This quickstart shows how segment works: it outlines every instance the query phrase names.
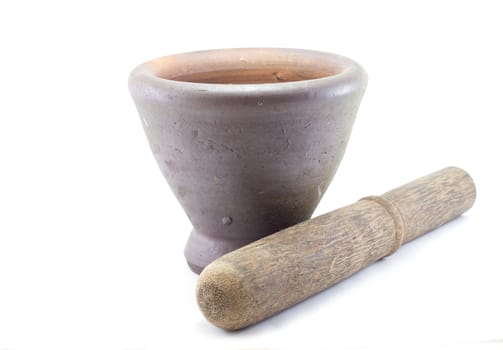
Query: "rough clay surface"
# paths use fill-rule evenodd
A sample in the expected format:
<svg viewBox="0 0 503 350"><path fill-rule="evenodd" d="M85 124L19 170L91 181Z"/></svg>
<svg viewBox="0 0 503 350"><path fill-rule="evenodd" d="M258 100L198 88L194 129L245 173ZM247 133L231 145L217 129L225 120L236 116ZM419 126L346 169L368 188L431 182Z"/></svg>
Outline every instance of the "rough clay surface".
<svg viewBox="0 0 503 350"><path fill-rule="evenodd" d="M169 185L186 212L194 228L185 249L185 254L191 268L197 272L218 257L264 236L309 219L331 181L344 154L360 101L366 85L366 73L356 62L337 55L311 51L287 49L233 49L208 51L169 56L143 64L131 73L129 86L154 156ZM255 84L196 83L194 79L229 82L247 78ZM265 80L269 70L274 79ZM174 79L187 79L192 82L169 80ZM214 71L200 73L202 69ZM312 69L324 69L316 73ZM262 78L266 84L260 84Z"/></svg>

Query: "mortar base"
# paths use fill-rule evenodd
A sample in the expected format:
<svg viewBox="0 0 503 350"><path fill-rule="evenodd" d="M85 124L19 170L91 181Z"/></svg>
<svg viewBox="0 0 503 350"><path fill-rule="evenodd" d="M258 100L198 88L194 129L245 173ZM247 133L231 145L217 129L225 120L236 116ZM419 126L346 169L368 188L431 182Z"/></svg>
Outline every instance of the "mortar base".
<svg viewBox="0 0 503 350"><path fill-rule="evenodd" d="M189 267L194 273L199 274L210 263L221 256L239 248L251 242L251 240L230 239L206 235L199 232L193 229L185 246L184 254Z"/></svg>

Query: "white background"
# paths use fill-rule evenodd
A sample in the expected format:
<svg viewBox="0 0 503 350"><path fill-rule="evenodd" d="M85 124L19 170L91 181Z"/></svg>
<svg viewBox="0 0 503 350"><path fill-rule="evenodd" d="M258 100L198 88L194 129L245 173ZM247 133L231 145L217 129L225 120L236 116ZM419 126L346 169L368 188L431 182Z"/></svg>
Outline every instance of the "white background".
<svg viewBox="0 0 503 350"><path fill-rule="evenodd" d="M330 349L340 347L434 346L486 344L490 348L502 346L503 332L503 230L501 225L503 82L503 13L498 1L344 1L145 1L116 1L2 1L0 12L0 348L33 349L132 349L155 348L232 349L249 348L296 349ZM449 165L461 166L473 176L479 191L474 208L458 220L401 248L399 252L311 299L253 327L232 334L209 325L198 311L195 299L196 276L187 267L182 253L191 225L164 180L152 156L127 88L127 76L135 65L161 55L212 48L257 46L290 47L322 50L346 55L360 62L369 73L369 82L345 157L316 214L327 212L367 195L377 194Z"/></svg>

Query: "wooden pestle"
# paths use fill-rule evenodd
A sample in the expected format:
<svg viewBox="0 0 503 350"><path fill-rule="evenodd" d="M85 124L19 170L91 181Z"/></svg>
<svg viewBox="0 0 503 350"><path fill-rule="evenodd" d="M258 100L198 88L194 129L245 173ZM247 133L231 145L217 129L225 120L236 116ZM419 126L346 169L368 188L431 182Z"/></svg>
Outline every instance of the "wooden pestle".
<svg viewBox="0 0 503 350"><path fill-rule="evenodd" d="M469 175L462 169L449 167L409 183L379 196L367 197L355 203L288 228L261 239L219 258L206 267L201 274L197 286L197 296L199 307L207 319L216 326L231 330L240 329L260 321L313 295L348 277L374 262L395 252L401 244L412 240L459 216L472 207L476 194L475 186Z"/></svg>

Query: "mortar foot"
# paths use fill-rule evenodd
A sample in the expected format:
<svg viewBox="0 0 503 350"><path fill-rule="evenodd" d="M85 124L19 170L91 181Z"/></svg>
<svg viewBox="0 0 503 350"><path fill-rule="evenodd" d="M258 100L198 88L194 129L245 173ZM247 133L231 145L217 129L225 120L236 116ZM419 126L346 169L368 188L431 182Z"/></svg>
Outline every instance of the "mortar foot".
<svg viewBox="0 0 503 350"><path fill-rule="evenodd" d="M194 273L199 274L209 263L218 258L251 242L251 240L231 239L206 235L199 232L193 229L185 246L184 254L189 267Z"/></svg>

